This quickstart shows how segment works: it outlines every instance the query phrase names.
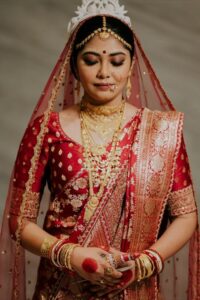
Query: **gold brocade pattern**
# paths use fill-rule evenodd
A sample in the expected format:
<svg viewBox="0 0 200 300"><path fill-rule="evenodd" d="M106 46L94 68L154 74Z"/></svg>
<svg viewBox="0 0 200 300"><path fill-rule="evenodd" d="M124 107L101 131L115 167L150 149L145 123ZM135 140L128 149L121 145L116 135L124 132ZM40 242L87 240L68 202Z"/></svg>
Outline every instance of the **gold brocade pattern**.
<svg viewBox="0 0 200 300"><path fill-rule="evenodd" d="M189 186L180 190L176 191L170 193L168 200L170 211L171 216L176 216L188 213L190 213L197 210L194 199L193 189L191 185L189 185Z"/></svg>
<svg viewBox="0 0 200 300"><path fill-rule="evenodd" d="M137 156L136 162L132 168L130 173L135 174L135 200L133 197L134 207L134 211L132 215L131 234L129 237L130 245L130 252L141 251L151 246L156 240L167 200L172 185L176 159L180 145L181 137L183 114L175 111L167 112L166 113L145 109L143 115L142 125L132 149L133 153ZM151 277L151 284L148 289L148 280L140 287L138 286L133 289L131 296L135 299L143 299L148 300L157 299L158 290L156 277Z"/></svg>
<svg viewBox="0 0 200 300"><path fill-rule="evenodd" d="M182 126L182 114L177 112L171 112L165 113L157 112L153 112L146 109L144 112L142 124L138 139L138 145L134 145L133 151L137 154L137 160L132 172L136 174L136 181L135 183L136 189L135 193L137 201L135 201L135 212L132 231L134 232L134 242L132 242L132 251L138 251L150 246L155 240L161 216L166 202L166 198L171 188L173 176L173 170L175 166L176 152L180 145L179 139L177 140L177 136L179 137ZM132 241L133 236L131 238Z"/></svg>
<svg viewBox="0 0 200 300"><path fill-rule="evenodd" d="M125 165L121 167L121 173L117 181L118 183L112 192L109 187L107 193L111 192L109 200L106 205L101 207L99 213L97 214L102 215L96 219L95 225L92 229L88 235L87 239L88 240L84 242L89 246L93 246L106 245L108 246L112 244L116 238L118 226L121 222L120 215L121 208L123 203L123 197L125 193L126 189L127 166ZM107 220L113 220L109 223ZM119 201L115 201L118 197Z"/></svg>
<svg viewBox="0 0 200 300"><path fill-rule="evenodd" d="M32 219L36 219L38 214L40 199L40 193L34 192L29 192L28 191L27 196L29 200L30 201L26 201L23 213L23 217L25 218ZM21 200L23 196L24 190L25 189L17 188L16 186L13 190L13 199L15 199L15 201L12 201L10 211L11 214L19 216L20 214L20 210Z"/></svg>

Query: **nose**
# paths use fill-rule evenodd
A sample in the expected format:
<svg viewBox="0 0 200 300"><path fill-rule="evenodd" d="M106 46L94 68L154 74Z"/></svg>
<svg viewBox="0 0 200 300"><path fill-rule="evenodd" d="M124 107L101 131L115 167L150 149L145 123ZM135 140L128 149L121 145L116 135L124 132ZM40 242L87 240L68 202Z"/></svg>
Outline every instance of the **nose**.
<svg viewBox="0 0 200 300"><path fill-rule="evenodd" d="M102 61L100 65L100 67L97 74L97 78L99 79L103 79L108 78L110 77L109 73L109 69L108 65L106 61Z"/></svg>

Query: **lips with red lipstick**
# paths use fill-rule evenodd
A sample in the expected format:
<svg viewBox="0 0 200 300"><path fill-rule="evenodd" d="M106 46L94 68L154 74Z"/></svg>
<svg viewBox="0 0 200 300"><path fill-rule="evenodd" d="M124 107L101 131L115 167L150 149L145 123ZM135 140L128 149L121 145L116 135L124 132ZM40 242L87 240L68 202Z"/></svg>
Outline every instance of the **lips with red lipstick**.
<svg viewBox="0 0 200 300"><path fill-rule="evenodd" d="M115 84L107 83L95 83L94 86L98 88L100 90L105 91L109 90L113 90L115 86Z"/></svg>

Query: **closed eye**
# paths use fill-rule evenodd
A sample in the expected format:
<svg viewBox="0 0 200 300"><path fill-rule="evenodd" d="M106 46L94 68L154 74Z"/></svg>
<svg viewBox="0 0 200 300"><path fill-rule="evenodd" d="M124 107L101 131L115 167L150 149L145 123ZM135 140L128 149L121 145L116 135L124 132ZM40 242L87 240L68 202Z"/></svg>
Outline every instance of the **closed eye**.
<svg viewBox="0 0 200 300"><path fill-rule="evenodd" d="M85 64L89 66L95 65L95 64L99 62L96 60L94 60L84 59Z"/></svg>
<svg viewBox="0 0 200 300"><path fill-rule="evenodd" d="M125 60L121 61L111 61L111 64L114 66L119 66L123 65L124 61Z"/></svg>

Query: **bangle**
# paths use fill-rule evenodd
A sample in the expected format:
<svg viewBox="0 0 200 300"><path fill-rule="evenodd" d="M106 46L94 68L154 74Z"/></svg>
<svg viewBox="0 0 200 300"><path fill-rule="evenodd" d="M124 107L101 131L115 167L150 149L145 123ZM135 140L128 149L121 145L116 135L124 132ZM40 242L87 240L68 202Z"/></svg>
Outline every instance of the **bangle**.
<svg viewBox="0 0 200 300"><path fill-rule="evenodd" d="M48 238L44 238L44 239L41 245L40 249L40 253L42 257L49 258L50 254L50 251L52 247L55 243L57 243L58 240L55 240L53 237L52 239Z"/></svg>
<svg viewBox="0 0 200 300"><path fill-rule="evenodd" d="M40 250L41 256L45 257L50 259L53 264L57 267L62 268L66 268L70 270L72 270L71 261L71 255L75 247L79 246L81 245L70 243L69 244L67 239L56 239L58 240L52 239L48 239L46 237L42 243Z"/></svg>
<svg viewBox="0 0 200 300"><path fill-rule="evenodd" d="M154 262L148 254L144 251L135 259L136 267L136 278L138 282L144 279L148 278L154 274L155 272L155 264Z"/></svg>
<svg viewBox="0 0 200 300"><path fill-rule="evenodd" d="M80 247L80 245L79 244L67 243L63 245L61 250L60 252L59 261L62 266L68 268L66 269L72 270L71 261L71 256L73 251L76 247Z"/></svg>
<svg viewBox="0 0 200 300"><path fill-rule="evenodd" d="M59 240L52 246L51 250L51 254L50 258L53 264L58 267L62 267L64 266L60 263L58 253L61 251L59 251L61 248L65 240Z"/></svg>
<svg viewBox="0 0 200 300"><path fill-rule="evenodd" d="M152 249L148 249L142 252L146 253L151 259L152 259L155 265L156 272L159 274L163 269L164 267L164 263L163 259L160 254L156 251Z"/></svg>

